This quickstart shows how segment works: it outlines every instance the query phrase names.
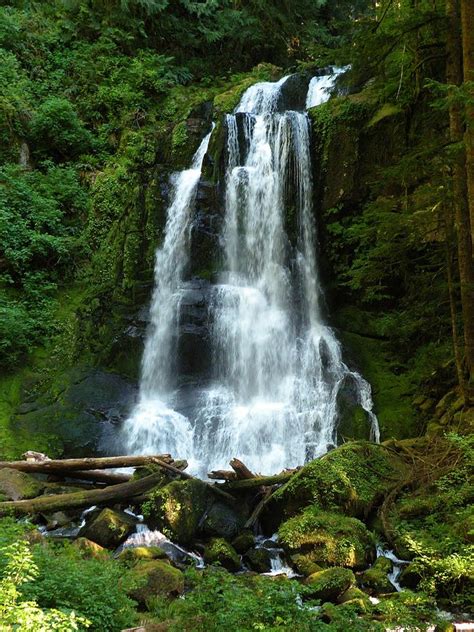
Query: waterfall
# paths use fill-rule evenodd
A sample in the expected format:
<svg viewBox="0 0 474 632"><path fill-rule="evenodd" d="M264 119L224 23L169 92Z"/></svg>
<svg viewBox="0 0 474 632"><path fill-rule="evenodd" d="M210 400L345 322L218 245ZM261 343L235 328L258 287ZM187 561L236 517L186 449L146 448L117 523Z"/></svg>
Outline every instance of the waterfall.
<svg viewBox="0 0 474 632"><path fill-rule="evenodd" d="M188 419L173 409L173 373L177 334L177 319L180 296L180 287L189 257L189 233L202 166L212 133L212 129L202 141L193 158L190 168L181 172L174 183L171 203L168 209L163 245L157 250L155 260L155 283L150 310L150 325L143 354L139 400L124 429L128 450L132 453L152 454L158 452L168 452L186 458L192 458L192 428Z"/></svg>
<svg viewBox="0 0 474 632"><path fill-rule="evenodd" d="M313 77L310 82L306 102L306 109L314 107L323 103L328 100L330 91L334 88L338 77L340 75L349 69L349 65L344 67L337 68L332 68L330 74Z"/></svg>
<svg viewBox="0 0 474 632"><path fill-rule="evenodd" d="M177 336L180 289L189 255L188 238L203 158L210 138L206 136L194 158L192 167L179 175L168 214L164 244L157 252L150 327L144 352L139 403L125 427L129 451L145 453L166 451L191 460L193 471L204 475L210 468L225 468L235 455L256 471L271 473L299 465L323 453L335 443L338 414L337 399L344 383L350 381L371 425L373 439L379 440L377 420L373 412L370 384L344 364L340 345L332 329L325 324L320 308L321 290L316 259L317 247L314 218L309 120L305 111L284 110L284 89L288 76L278 82L253 84L244 94L233 114L226 115L226 170L224 211L220 238L224 264L219 280L212 288L207 308L212 360L211 381L198 391L192 413L177 412L180 406L173 389L173 354ZM328 77L311 81L306 104L313 106L322 84L329 85Z"/></svg>

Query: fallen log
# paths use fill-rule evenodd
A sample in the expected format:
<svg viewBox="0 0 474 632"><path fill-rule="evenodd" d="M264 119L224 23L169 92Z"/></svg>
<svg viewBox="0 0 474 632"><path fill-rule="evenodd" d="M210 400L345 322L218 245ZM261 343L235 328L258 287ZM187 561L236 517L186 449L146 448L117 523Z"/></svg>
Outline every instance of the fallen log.
<svg viewBox="0 0 474 632"><path fill-rule="evenodd" d="M226 482L221 485L226 489L233 490L242 490L251 489L263 486L270 486L287 482L294 474L294 472L283 472L279 474L268 476L257 476L251 479L244 479Z"/></svg>
<svg viewBox="0 0 474 632"><path fill-rule="evenodd" d="M0 515L12 514L19 514L52 513L56 511L78 508L85 508L95 505L101 505L111 502L116 502L133 497L151 489L162 481L162 474L158 472L141 479L93 490L61 494L47 495L25 500L0 502Z"/></svg>
<svg viewBox="0 0 474 632"><path fill-rule="evenodd" d="M90 470L82 471L79 470L75 471L70 471L63 473L59 472L52 474L52 472L46 472L58 478L63 479L67 478L87 481L91 481L97 483L104 483L108 485L113 485L127 482L131 480L131 475L119 473L111 473L100 470Z"/></svg>
<svg viewBox="0 0 474 632"><path fill-rule="evenodd" d="M39 462L33 461L0 461L0 469L6 467L26 472L47 473L102 469L143 466L152 463L154 458L158 458L162 462L172 463L174 461L168 453L164 455L148 456L123 456L92 458L82 458L58 460L47 460Z"/></svg>
<svg viewBox="0 0 474 632"><path fill-rule="evenodd" d="M216 470L208 473L208 478L214 480L223 480L228 481L233 480L237 480L237 475L235 471L221 470Z"/></svg>
<svg viewBox="0 0 474 632"><path fill-rule="evenodd" d="M238 479L252 479L256 477L256 475L248 469L246 465L243 462L236 458L233 458L229 463L232 468L236 474Z"/></svg>

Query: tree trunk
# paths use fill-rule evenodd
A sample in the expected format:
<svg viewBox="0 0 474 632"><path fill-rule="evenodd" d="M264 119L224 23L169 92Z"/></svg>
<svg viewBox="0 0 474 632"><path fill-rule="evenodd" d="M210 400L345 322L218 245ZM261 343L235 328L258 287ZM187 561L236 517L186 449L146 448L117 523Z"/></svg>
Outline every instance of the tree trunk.
<svg viewBox="0 0 474 632"><path fill-rule="evenodd" d="M471 88L470 101L467 101L465 106L466 114L465 147L466 145L466 163L468 194L470 217L471 231L474 226L474 106L473 102L474 96L474 0L461 0L462 47L463 51L463 77L465 83L471 82L473 88Z"/></svg>
<svg viewBox="0 0 474 632"><path fill-rule="evenodd" d="M249 470L245 464L237 458L233 458L229 463L239 479L251 479L255 477L255 474Z"/></svg>
<svg viewBox="0 0 474 632"><path fill-rule="evenodd" d="M24 472L51 473L56 473L63 474L74 471L115 468L124 467L136 467L154 463L156 458L161 462L172 463L173 459L168 455L158 455L156 456L124 456L93 458L54 460L47 460L38 462L26 461L0 461L0 469L6 467L19 470Z"/></svg>
<svg viewBox="0 0 474 632"><path fill-rule="evenodd" d="M242 490L258 488L259 487L285 483L296 473L292 471L290 472L284 472L276 475L268 476L257 476L253 478L230 481L224 484L226 489L233 490Z"/></svg>
<svg viewBox="0 0 474 632"><path fill-rule="evenodd" d="M464 332L465 359L469 381L471 386L474 372L474 272L472 258L472 243L468 201L465 152L462 146L464 131L461 105L454 99L449 108L450 136L451 142L459 147L456 153L453 166L453 205L457 238L461 301ZM462 54L460 9L459 0L447 0L446 6L449 23L447 38L447 81L449 85L458 86L462 83ZM473 399L471 389L464 393L467 401Z"/></svg>
<svg viewBox="0 0 474 632"><path fill-rule="evenodd" d="M151 489L162 481L162 474L158 472L144 478L121 484L108 486L104 489L99 489L62 494L47 495L28 500L0 502L0 515L5 515L11 513L19 515L42 513L50 513L63 510L78 508L85 508L95 505L102 505L108 503L121 501L135 496Z"/></svg>

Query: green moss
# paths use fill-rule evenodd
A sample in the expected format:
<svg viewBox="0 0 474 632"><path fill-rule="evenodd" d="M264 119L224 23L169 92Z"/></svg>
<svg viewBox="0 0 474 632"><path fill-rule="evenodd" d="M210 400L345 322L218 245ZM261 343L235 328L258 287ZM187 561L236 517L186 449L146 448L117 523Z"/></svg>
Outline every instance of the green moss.
<svg viewBox="0 0 474 632"><path fill-rule="evenodd" d="M305 584L310 590L310 595L314 598L323 601L337 601L339 597L347 591L351 586L355 584L355 576L349 569L341 568L332 568L315 573L306 579Z"/></svg>
<svg viewBox="0 0 474 632"><path fill-rule="evenodd" d="M218 564L230 571L237 571L240 567L240 557L232 546L222 538L212 538L204 550L204 559L207 564Z"/></svg>
<svg viewBox="0 0 474 632"><path fill-rule="evenodd" d="M150 526L158 528L171 539L183 545L188 545L193 541L199 528L201 519L209 505L209 492L207 486L199 480L188 480L184 481L174 481L162 488L156 490L150 495L150 499L143 504L142 510Z"/></svg>
<svg viewBox="0 0 474 632"><path fill-rule="evenodd" d="M137 547L130 547L123 549L117 557L121 561L131 564L134 564L141 560L168 559L166 554L160 547L154 546L147 547L143 546Z"/></svg>
<svg viewBox="0 0 474 632"><path fill-rule="evenodd" d="M161 595L170 597L180 595L184 590L184 577L181 571L162 560L157 560L143 561L138 562L130 571L131 578L139 585L128 594L140 604L144 605L153 597L157 595Z"/></svg>
<svg viewBox="0 0 474 632"><path fill-rule="evenodd" d="M394 588L388 578L388 574L392 569L392 563L390 559L383 557L379 557L371 568L367 570L359 576L358 580L363 587L376 594L383 593L389 593L394 592Z"/></svg>
<svg viewBox="0 0 474 632"><path fill-rule="evenodd" d="M370 120L367 126L372 127L384 119L388 117L395 116L402 113L402 109L398 106L390 103L386 103L379 108Z"/></svg>
<svg viewBox="0 0 474 632"><path fill-rule="evenodd" d="M398 478L402 477L405 470L403 461L381 446L367 442L349 442L328 453L321 458L313 461L305 466L274 494L274 500L281 508L284 514L290 516L309 504L313 504L322 509L340 509L352 515L367 515Z"/></svg>
<svg viewBox="0 0 474 632"><path fill-rule="evenodd" d="M335 565L354 568L362 568L366 567L373 554L374 547L372 537L363 523L357 519L344 516L340 514L320 511L316 506L310 506L300 514L284 522L279 529L279 537L283 546L291 552L303 552L313 563L325 565Z"/></svg>

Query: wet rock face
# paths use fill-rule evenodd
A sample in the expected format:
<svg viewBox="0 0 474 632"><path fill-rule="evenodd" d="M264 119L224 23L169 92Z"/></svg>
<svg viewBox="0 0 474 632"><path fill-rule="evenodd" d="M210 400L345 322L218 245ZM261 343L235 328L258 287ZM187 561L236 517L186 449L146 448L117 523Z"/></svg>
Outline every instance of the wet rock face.
<svg viewBox="0 0 474 632"><path fill-rule="evenodd" d="M64 375L56 396L46 393L38 398L23 402L15 419L16 426L33 438L37 435L55 435L62 445L62 450L71 457L87 455L92 456L100 453L110 447L110 438L116 434L116 426L127 417L136 397L136 386L131 382L117 375L94 369L75 369Z"/></svg>
<svg viewBox="0 0 474 632"><path fill-rule="evenodd" d="M176 362L177 366L177 374L181 376L182 382L200 382L210 377L211 343L209 317L209 305L211 298L211 285L205 280L195 279L184 284L181 290L181 295L179 311L179 318Z"/></svg>
<svg viewBox="0 0 474 632"><path fill-rule="evenodd" d="M282 111L289 110L304 110L308 91L308 87L310 79L309 75L297 73L292 75L286 80L282 86L278 104L278 110Z"/></svg>

